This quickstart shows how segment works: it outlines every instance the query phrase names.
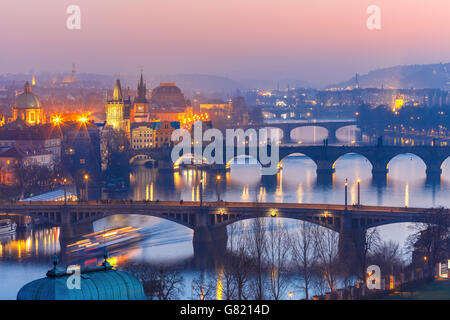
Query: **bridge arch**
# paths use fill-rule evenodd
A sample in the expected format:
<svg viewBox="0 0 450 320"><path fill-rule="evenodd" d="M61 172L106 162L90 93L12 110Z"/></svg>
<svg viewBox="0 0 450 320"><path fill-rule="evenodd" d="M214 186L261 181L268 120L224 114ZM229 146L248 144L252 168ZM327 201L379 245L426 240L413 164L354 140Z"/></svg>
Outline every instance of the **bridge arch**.
<svg viewBox="0 0 450 320"><path fill-rule="evenodd" d="M359 131L361 131L356 124L351 124L349 125L345 125L341 127L337 128L335 133L336 137L339 141L350 141L352 142L357 140L358 136L357 137ZM353 135L354 133L354 137L350 137L350 139L342 139L338 137L343 134L345 130L349 130Z"/></svg>
<svg viewBox="0 0 450 320"><path fill-rule="evenodd" d="M303 153L295 152L290 154L289 154L285 156L281 159L280 160L278 164L278 169L280 169L283 167L283 163L287 158L291 157L300 156L305 157L304 161L305 160L309 162L310 160L315 166L317 170L317 163L309 156Z"/></svg>
<svg viewBox="0 0 450 320"><path fill-rule="evenodd" d="M336 165L339 160L342 160L343 157L348 156L354 156L356 155L362 157L371 165L371 169L373 169L373 164L369 158L365 155L363 153L355 152L349 152L339 155L333 163L332 165L332 169L335 170Z"/></svg>
<svg viewBox="0 0 450 320"><path fill-rule="evenodd" d="M140 216L153 217L164 220L170 221L177 224L185 227L192 230L195 228L192 221L193 217L186 213L185 214L181 213L172 213L168 212L163 214L164 215L156 214L149 212L137 212L124 214L113 212L109 213L104 213L106 214L86 218L78 220L74 223L82 224L83 223L93 223L109 217L112 217L118 215L123 216L125 215L130 216L135 215Z"/></svg>
<svg viewBox="0 0 450 320"><path fill-rule="evenodd" d="M410 152L406 152L404 153L399 153L394 156L390 159L389 160L386 166L386 169L390 171L389 172L392 176L392 164L395 163L396 158L397 160L402 157L409 157L410 161L414 160L415 159L419 159L420 161L419 167L415 169L418 170L424 169L423 170L424 175L426 175L427 165L426 159L425 161L424 158L417 154Z"/></svg>
<svg viewBox="0 0 450 320"><path fill-rule="evenodd" d="M141 161L144 162L151 161L153 160L150 155L144 154L137 154L130 158L129 163L129 164L133 164L133 163Z"/></svg>
<svg viewBox="0 0 450 320"><path fill-rule="evenodd" d="M174 162L173 167L175 168L173 169L178 169L180 165L184 164L183 161L189 159L189 164L198 165L204 164L208 164L207 160L204 156L200 156L193 154L185 154L181 156Z"/></svg>
<svg viewBox="0 0 450 320"><path fill-rule="evenodd" d="M442 171L443 177L448 180L450 180L450 156L449 156L441 163L440 167Z"/></svg>
<svg viewBox="0 0 450 320"><path fill-rule="evenodd" d="M330 136L330 130L324 126L322 126L319 124L309 123L304 125L298 125L290 128L289 133L289 139L296 141L300 144L304 140L307 142L314 142L312 143L320 142ZM309 130L313 129L313 134L312 138L300 138L305 136L302 131Z"/></svg>
<svg viewBox="0 0 450 320"><path fill-rule="evenodd" d="M289 213L280 214L276 208L268 209L263 213L258 215L244 215L236 217L231 218L215 224L212 228L219 228L241 222L255 219L257 218L272 219L295 220L310 223L333 230L333 231L340 232L340 220L336 219L331 216L321 215L301 216L294 214L287 214Z"/></svg>
<svg viewBox="0 0 450 320"><path fill-rule="evenodd" d="M260 165L259 161L255 158L250 155L237 155L239 156L235 156L227 161L226 165L226 169L230 169L235 160L239 160L237 164L257 164ZM247 159L251 160L247 163ZM253 159L254 163L250 163ZM243 163L240 163L241 162Z"/></svg>

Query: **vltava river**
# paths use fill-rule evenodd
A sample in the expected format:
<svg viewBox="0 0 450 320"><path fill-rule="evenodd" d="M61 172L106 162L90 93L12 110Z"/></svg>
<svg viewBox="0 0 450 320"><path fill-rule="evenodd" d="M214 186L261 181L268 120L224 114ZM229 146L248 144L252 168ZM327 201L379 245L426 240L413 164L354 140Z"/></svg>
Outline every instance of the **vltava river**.
<svg viewBox="0 0 450 320"><path fill-rule="evenodd" d="M408 154L398 156L389 163L389 173L385 184L372 181L371 164L360 155L350 154L340 158L335 165L336 171L331 182L325 185L318 183L314 163L304 156L294 156L286 159L278 175L271 177L261 177L258 165L232 165L231 170L222 177L221 190L221 198L225 201L253 201L307 203L333 203L344 204L344 183L347 178L349 185L349 203L356 203L356 181L361 178L361 204L418 207L450 207L450 159L444 163L441 180L433 183L426 181L425 164L415 156ZM112 216L96 222L93 230L100 233L111 228L124 235L121 244L110 246L111 262L119 267L130 261L143 261L151 263L177 264L184 268L183 274L187 283L184 297L188 299L192 297L190 282L199 270L193 260L192 231L174 223L156 218L139 216ZM45 276L46 271L51 268L51 258L56 252L62 257L61 268L71 263L78 263L87 266L101 262L102 250L75 252L74 247L60 247L58 227L32 230L14 235L0 238L0 299L14 299L21 286L30 281ZM138 167L131 173L129 193L114 196L136 200L199 200L198 184L201 178L205 182L203 196L205 200L217 200L216 173L194 170L182 170L178 172L161 172L156 169ZM403 244L411 231L406 223L378 227L383 239L392 240ZM92 234L89 238L95 249L96 234ZM296 221L284 221L295 227Z"/></svg>

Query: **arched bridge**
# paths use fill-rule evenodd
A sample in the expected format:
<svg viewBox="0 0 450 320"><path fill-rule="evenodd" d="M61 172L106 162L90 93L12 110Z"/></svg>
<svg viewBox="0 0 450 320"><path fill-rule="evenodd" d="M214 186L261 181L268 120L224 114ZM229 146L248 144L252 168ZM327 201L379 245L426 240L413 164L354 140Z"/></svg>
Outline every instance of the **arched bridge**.
<svg viewBox="0 0 450 320"><path fill-rule="evenodd" d="M282 143L290 143L297 142L292 140L291 136L292 130L303 127L316 127L325 128L328 133L328 139L332 142L336 142L337 138L336 134L339 129L344 127L357 125L357 120L314 120L312 121L268 121L264 123L259 125L255 125L247 127L246 129L251 128L257 129L264 128L275 128L281 130L283 134Z"/></svg>
<svg viewBox="0 0 450 320"><path fill-rule="evenodd" d="M284 159L290 155L295 154L302 154L313 160L317 167L317 174L324 174L333 173L335 164L338 159L344 155L349 154L358 154L363 156L372 164L372 174L377 175L386 175L388 172L388 165L391 160L397 156L403 154L412 154L417 156L422 159L426 166L426 173L430 176L439 176L442 172L441 167L443 163L450 155L450 147L415 146L411 147L405 146L328 146L293 146L281 145L279 152L281 166Z"/></svg>
<svg viewBox="0 0 450 320"><path fill-rule="evenodd" d="M85 226L91 226L94 221L113 215L125 215L134 214L152 216L172 221L194 230L194 242L201 243L213 243L218 234L226 238L226 226L238 221L260 217L276 217L296 219L321 225L341 233L351 230L365 230L372 227L401 222L424 222L432 213L431 209L419 208L368 206L351 206L324 204L266 203L228 202L192 202L158 201L151 202L113 201L72 202L63 203L59 202L4 202L0 204L0 210L2 214L24 215L39 219L61 227L63 237L70 238L79 232L87 232L91 231ZM446 213L450 215L450 211L446 209Z"/></svg>

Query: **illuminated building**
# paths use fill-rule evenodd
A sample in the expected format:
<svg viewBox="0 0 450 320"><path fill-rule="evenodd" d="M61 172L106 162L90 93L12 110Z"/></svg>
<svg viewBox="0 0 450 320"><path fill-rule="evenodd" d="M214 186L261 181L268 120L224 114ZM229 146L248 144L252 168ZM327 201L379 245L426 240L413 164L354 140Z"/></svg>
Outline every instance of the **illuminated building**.
<svg viewBox="0 0 450 320"><path fill-rule="evenodd" d="M152 105L156 108L162 108L172 112L183 112L187 104L184 96L181 90L173 83L169 82L170 83L160 83L160 85L152 90L152 94L151 101Z"/></svg>
<svg viewBox="0 0 450 320"><path fill-rule="evenodd" d="M149 122L149 103L146 97L146 86L144 82L142 72L141 77L137 89L137 95L134 101L133 108L131 112L131 122Z"/></svg>
<svg viewBox="0 0 450 320"><path fill-rule="evenodd" d="M394 100L393 107L393 112L400 110L404 105L404 100L401 94L399 92Z"/></svg>
<svg viewBox="0 0 450 320"><path fill-rule="evenodd" d="M106 124L116 130L123 130L129 137L130 131L130 115L131 103L130 98L124 99L122 92L120 80L118 78L115 84L112 99L106 99Z"/></svg>
<svg viewBox="0 0 450 320"><path fill-rule="evenodd" d="M18 119L25 121L29 124L34 125L42 123L43 115L41 104L39 100L36 95L31 92L31 87L28 81L27 81L24 87L23 93L19 94L16 98L15 104L13 108L13 119L14 121Z"/></svg>
<svg viewBox="0 0 450 320"><path fill-rule="evenodd" d="M25 152L28 150L37 150L41 153L52 153L58 162L61 154L61 135L59 131L54 129L53 124L48 124L37 126L31 126L24 121L19 119L10 123L0 128L0 149L6 149L14 147Z"/></svg>
<svg viewBox="0 0 450 320"><path fill-rule="evenodd" d="M72 66L72 71L70 76L67 76L62 79L62 82L65 83L72 83L76 81L77 79L76 67L74 63Z"/></svg>
<svg viewBox="0 0 450 320"><path fill-rule="evenodd" d="M137 123L133 123L131 126L131 149L140 149L149 148L153 147L153 123L145 122L141 122Z"/></svg>
<svg viewBox="0 0 450 320"><path fill-rule="evenodd" d="M154 122L153 125L153 133L154 139L153 146L156 148L169 147L173 145L173 143L171 140L171 136L173 131L180 128L180 123L178 122L160 121L162 122Z"/></svg>
<svg viewBox="0 0 450 320"><path fill-rule="evenodd" d="M32 78L32 84L30 85L35 86L36 86L36 80L35 73L33 73Z"/></svg>
<svg viewBox="0 0 450 320"><path fill-rule="evenodd" d="M18 183L18 180L16 176L16 169L18 165L28 166L33 165L44 167L52 168L54 166L56 157L52 154L35 148L22 149L20 150L15 147L12 147L4 152L0 153L0 183L7 185L14 185Z"/></svg>

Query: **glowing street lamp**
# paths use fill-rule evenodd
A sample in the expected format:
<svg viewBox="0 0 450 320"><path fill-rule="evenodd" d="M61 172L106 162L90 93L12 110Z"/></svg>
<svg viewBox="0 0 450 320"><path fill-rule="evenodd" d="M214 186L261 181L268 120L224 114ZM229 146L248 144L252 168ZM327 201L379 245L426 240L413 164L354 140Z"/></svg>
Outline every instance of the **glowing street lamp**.
<svg viewBox="0 0 450 320"><path fill-rule="evenodd" d="M348 182L346 178L345 183L345 209L347 212L348 204Z"/></svg>
<svg viewBox="0 0 450 320"><path fill-rule="evenodd" d="M292 300L293 294L293 292L289 292L289 296L290 300Z"/></svg>
<svg viewBox="0 0 450 320"><path fill-rule="evenodd" d="M203 181L204 180L200 179L199 184L199 192L200 200L199 198L200 202L200 206L201 208L203 204L202 200L203 196Z"/></svg>
<svg viewBox="0 0 450 320"><path fill-rule="evenodd" d="M63 179L64 193L64 204L68 203L67 202L67 198L66 187L67 179L65 178Z"/></svg>
<svg viewBox="0 0 450 320"><path fill-rule="evenodd" d="M59 115L55 115L52 119L52 121L54 125L54 126L58 126L62 123L62 119Z"/></svg>
<svg viewBox="0 0 450 320"><path fill-rule="evenodd" d="M82 124L86 124L89 120L88 116L83 114L78 118L78 122L80 122Z"/></svg>
<svg viewBox="0 0 450 320"><path fill-rule="evenodd" d="M85 198L87 202L88 200L88 187L89 175L87 174L84 175L85 185Z"/></svg>
<svg viewBox="0 0 450 320"><path fill-rule="evenodd" d="M357 182L357 204L359 207L361 203L360 192L360 179L358 179Z"/></svg>
<svg viewBox="0 0 450 320"><path fill-rule="evenodd" d="M220 202L221 201L220 196L220 188L221 176L219 175L218 174L216 178L217 184L217 190L218 202Z"/></svg>

